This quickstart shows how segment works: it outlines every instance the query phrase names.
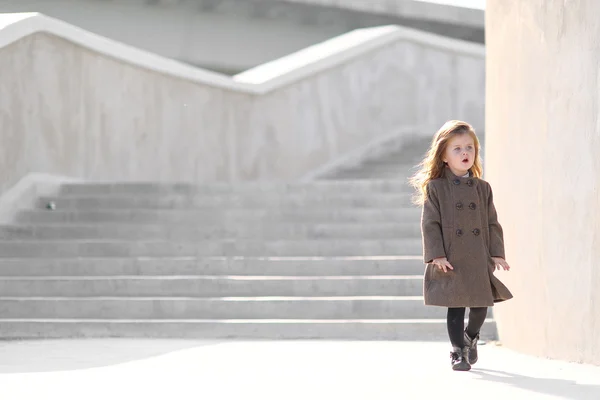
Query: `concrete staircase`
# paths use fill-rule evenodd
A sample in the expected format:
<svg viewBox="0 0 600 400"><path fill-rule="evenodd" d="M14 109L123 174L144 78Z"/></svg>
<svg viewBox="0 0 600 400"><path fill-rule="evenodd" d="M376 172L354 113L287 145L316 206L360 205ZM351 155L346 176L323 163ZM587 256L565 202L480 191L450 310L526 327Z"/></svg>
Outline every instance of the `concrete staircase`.
<svg viewBox="0 0 600 400"><path fill-rule="evenodd" d="M420 210L410 205L411 189L401 180L352 180L345 179L295 183L214 184L198 185L146 183L65 184L57 197L39 199L38 209L20 211L14 224L0 226L0 335L5 338L38 337L191 337L392 339L403 340L445 340L445 309L423 306L421 246L419 231ZM495 327L489 323L483 336L494 336Z"/></svg>
<svg viewBox="0 0 600 400"><path fill-rule="evenodd" d="M339 169L321 177L320 179L335 180L399 180L402 182L407 182L408 177L414 173L426 150L430 144L432 138L415 138L404 144L400 148L395 150L388 150L385 155L381 155L363 162L362 164Z"/></svg>

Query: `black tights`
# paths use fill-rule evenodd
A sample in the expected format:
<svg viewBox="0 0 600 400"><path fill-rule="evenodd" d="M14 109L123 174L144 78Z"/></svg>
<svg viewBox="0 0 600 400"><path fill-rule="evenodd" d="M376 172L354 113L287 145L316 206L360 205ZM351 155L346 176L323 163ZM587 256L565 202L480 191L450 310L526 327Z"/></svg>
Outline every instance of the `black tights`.
<svg viewBox="0 0 600 400"><path fill-rule="evenodd" d="M448 308L447 319L447 327L449 336L453 347L464 347L464 327L465 307L460 307L458 308ZM478 334L484 322L487 315L487 307L481 307L477 308L470 308L468 324L466 330L469 336L473 338Z"/></svg>

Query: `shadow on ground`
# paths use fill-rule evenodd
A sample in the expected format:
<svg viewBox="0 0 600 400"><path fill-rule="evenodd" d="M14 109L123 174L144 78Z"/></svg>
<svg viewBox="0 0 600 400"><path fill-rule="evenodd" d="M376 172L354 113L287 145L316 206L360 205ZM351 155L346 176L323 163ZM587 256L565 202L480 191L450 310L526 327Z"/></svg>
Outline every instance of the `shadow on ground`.
<svg viewBox="0 0 600 400"><path fill-rule="evenodd" d="M93 339L69 340L0 341L0 374L48 372L82 370L126 363L133 361L151 358L182 350L205 346L215 346L223 341L142 339L136 340L115 338L109 340L105 339L97 340Z"/></svg>
<svg viewBox="0 0 600 400"><path fill-rule="evenodd" d="M528 376L502 371L474 368L470 372L478 375L482 379L487 381L516 387L525 390L553 396L558 396L565 399L582 400L596 400L600 399L600 385L580 384L575 381L564 379L540 378Z"/></svg>

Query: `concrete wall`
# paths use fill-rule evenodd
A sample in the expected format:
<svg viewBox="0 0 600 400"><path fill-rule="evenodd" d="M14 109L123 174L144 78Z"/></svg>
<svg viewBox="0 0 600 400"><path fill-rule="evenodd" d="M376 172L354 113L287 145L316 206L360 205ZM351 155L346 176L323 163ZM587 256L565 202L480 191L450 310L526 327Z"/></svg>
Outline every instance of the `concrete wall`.
<svg viewBox="0 0 600 400"><path fill-rule="evenodd" d="M248 72L233 79L193 68L108 40L47 17L0 14L0 136L0 169L3 173L0 188L6 188L28 173L35 172L90 179L185 181L289 180L296 179L326 163L391 133L411 127L412 132L430 135L443 121L452 116L468 119L478 126L483 126L484 59L481 47L395 27L389 27L353 32Z"/></svg>
<svg viewBox="0 0 600 400"><path fill-rule="evenodd" d="M600 58L600 2L590 0L576 1L542 0L522 1L488 0L486 12L487 50L486 174L493 186L500 219L505 229L507 256L513 271L501 275L515 295L515 299L495 309L500 338L505 345L527 353L600 365L600 269L598 265L600 250Z"/></svg>
<svg viewBox="0 0 600 400"><path fill-rule="evenodd" d="M483 11L465 9L409 0L397 0L386 4L397 4L384 11L356 6L353 1L327 8L327 0L297 0L293 3L275 0L158 0L0 0L0 12L40 12L118 41L197 66L232 75L358 28L395 24L416 28L457 38L483 42ZM471 20L475 25L468 25Z"/></svg>
<svg viewBox="0 0 600 400"><path fill-rule="evenodd" d="M222 15L246 16L246 18L275 19L289 23L318 29L324 26L333 26L342 27L347 31L359 28L395 24L458 39L480 43L484 42L484 13L483 6L486 0L434 0L433 2L424 0L187 0L200 4L203 10ZM466 3L473 7L460 7ZM171 0L158 0L166 3Z"/></svg>
<svg viewBox="0 0 600 400"><path fill-rule="evenodd" d="M110 38L160 55L224 73L234 74L272 60L346 32L345 27L334 24L310 27L271 19L254 19L239 15L212 13L202 9L197 1L176 2L163 6L149 4L145 1L135 0L101 1L93 0L0 0L0 12L40 12Z"/></svg>
<svg viewBox="0 0 600 400"><path fill-rule="evenodd" d="M432 1L428 0L270 0L273 1L281 1L308 4L316 4L324 6L332 6L341 8L358 10L418 19L424 19L441 22L455 24L462 24L475 27L483 28L485 23L484 8L485 10L485 0L436 0Z"/></svg>

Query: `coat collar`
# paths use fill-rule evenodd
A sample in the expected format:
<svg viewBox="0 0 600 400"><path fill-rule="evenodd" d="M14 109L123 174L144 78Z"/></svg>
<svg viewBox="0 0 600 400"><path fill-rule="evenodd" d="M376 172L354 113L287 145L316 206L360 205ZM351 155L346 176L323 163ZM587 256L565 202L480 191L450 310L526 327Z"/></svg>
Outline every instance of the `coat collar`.
<svg viewBox="0 0 600 400"><path fill-rule="evenodd" d="M465 184L469 186L473 186L477 184L477 179L472 176L472 172L470 170L469 173L469 177L460 177L454 174L449 167L445 167L444 173L444 177L449 180L449 181L455 185Z"/></svg>

